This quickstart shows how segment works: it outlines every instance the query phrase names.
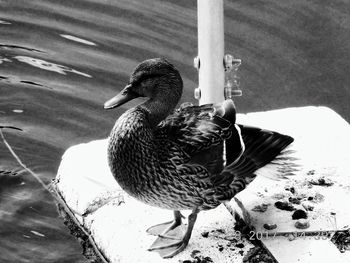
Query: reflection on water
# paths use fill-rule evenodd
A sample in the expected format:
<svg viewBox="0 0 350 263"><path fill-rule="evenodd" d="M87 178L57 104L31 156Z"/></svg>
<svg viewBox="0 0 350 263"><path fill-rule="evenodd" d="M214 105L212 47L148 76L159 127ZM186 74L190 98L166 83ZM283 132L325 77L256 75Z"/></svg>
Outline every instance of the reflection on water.
<svg viewBox="0 0 350 263"><path fill-rule="evenodd" d="M192 66L192 60L197 51L196 24L196 1L132 0L80 0L68 1L46 0L0 0L0 126L7 141L22 161L46 186L54 179L63 151L72 145L106 137L115 120L131 103L113 111L103 111L103 103L127 83L129 74L140 61L153 57L166 57L179 68L184 79L185 88L183 101L194 101L193 93L197 80L196 70ZM350 121L350 76L347 71L350 66L350 3L338 0L328 2L304 0L293 1L225 0L225 14L226 50L244 61L239 71L244 95L236 100L239 112L274 109L283 107L322 104L333 108ZM84 262L79 243L71 237L58 214L53 198L30 174L19 165L4 143L0 140L0 262ZM3 128L4 126L18 127L22 130Z"/></svg>
<svg viewBox="0 0 350 263"><path fill-rule="evenodd" d="M69 72L81 75L86 77L91 78L91 76L85 73L72 69L68 67L48 62L43 60L25 56L15 56L14 58L21 62L26 63L32 66L40 68L45 70L52 71L65 75L66 75L66 72Z"/></svg>
<svg viewBox="0 0 350 263"><path fill-rule="evenodd" d="M6 25L10 25L12 23L2 20L0 20L0 24Z"/></svg>
<svg viewBox="0 0 350 263"><path fill-rule="evenodd" d="M12 61L6 58L0 58L0 64L2 64L4 62L12 62Z"/></svg>
<svg viewBox="0 0 350 263"><path fill-rule="evenodd" d="M10 84L16 84L20 85L21 83L26 84L37 86L43 87L44 86L40 84L32 81L24 80L19 79L17 76L0 76L0 81Z"/></svg>
<svg viewBox="0 0 350 263"><path fill-rule="evenodd" d="M96 46L96 44L90 41L80 38L79 38L75 36L63 34L59 35L67 39L78 42L88 45Z"/></svg>
<svg viewBox="0 0 350 263"><path fill-rule="evenodd" d="M21 49L26 51L37 52L44 52L39 50L38 50L34 48L29 48L22 46L12 45L0 44L0 49L6 50L17 49Z"/></svg>

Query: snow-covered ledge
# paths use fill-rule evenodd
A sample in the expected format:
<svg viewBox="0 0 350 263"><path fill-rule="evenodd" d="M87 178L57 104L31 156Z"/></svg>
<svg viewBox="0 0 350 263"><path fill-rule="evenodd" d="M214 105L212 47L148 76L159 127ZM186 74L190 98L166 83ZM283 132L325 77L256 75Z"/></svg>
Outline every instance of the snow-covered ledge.
<svg viewBox="0 0 350 263"><path fill-rule="evenodd" d="M282 164L273 170L271 164L257 171L264 176L260 176L244 191L237 196L246 221L255 228L255 236L262 235L264 244L279 262L322 262L316 259L331 257L333 262L349 262L350 256L348 252L341 254L329 240L322 241L323 249L314 251L318 247L316 239L303 241L299 238L293 241L278 234L299 231L300 235L310 231L329 231L350 228L350 212L345 200L350 200L350 125L336 113L328 108L311 106L237 115L237 122L273 130L293 136L296 141L288 148L290 158L287 162L299 165L293 166ZM157 253L148 252L147 248L151 245L155 238L144 231L150 226L172 219L172 212L145 205L127 196L119 187L109 170L107 162L107 140L98 140L87 143L73 146L64 153L55 182L56 189L72 214L91 236L99 250L109 262L165 262ZM193 252L198 249L197 255L208 256L215 262L241 262L243 254L253 246L248 240L237 238L234 227L234 220L224 207L220 206L216 209L200 213L189 245L184 252L166 261L177 262L193 258ZM297 229L291 215L295 212L277 209L274 203L278 202L293 201L294 208L306 211L309 227L305 229ZM277 181L273 179L278 174L289 173L292 169L294 174ZM274 229L268 230L264 224L275 225ZM269 233L273 237L264 238L265 233ZM300 251L293 251L294 246ZM287 257L285 247L289 252Z"/></svg>

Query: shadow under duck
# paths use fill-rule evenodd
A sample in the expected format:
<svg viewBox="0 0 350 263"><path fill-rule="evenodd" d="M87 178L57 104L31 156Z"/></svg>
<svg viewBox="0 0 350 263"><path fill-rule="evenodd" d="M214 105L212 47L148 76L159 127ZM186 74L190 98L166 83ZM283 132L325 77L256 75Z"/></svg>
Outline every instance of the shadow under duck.
<svg viewBox="0 0 350 263"><path fill-rule="evenodd" d="M119 117L110 134L108 145L108 162L113 175L121 187L130 195L146 204L174 211L174 220L149 228L148 232L159 236L149 250L156 250L165 258L171 257L184 250L189 241L198 212L214 208L228 201L247 186L255 177L254 172L274 159L287 146L293 141L291 137L267 130L236 124L236 110L232 100L226 100L222 103L194 106L188 103L174 110L182 95L183 84L182 79L177 69L165 59L156 58L147 60L139 64L131 75L129 83L119 94L105 103L104 108L109 109L119 106L137 97L148 97L148 101L128 110ZM182 221L180 210L193 210L189 216L187 229L183 235L175 235L171 232L180 228Z"/></svg>

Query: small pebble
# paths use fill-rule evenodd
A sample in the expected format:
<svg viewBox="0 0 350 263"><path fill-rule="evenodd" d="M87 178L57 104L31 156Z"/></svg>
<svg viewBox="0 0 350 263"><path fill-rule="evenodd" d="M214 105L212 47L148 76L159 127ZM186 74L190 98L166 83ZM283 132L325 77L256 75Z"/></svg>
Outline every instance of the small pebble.
<svg viewBox="0 0 350 263"><path fill-rule="evenodd" d="M262 213L266 211L268 208L269 204L260 204L262 205L257 205L251 210L253 211Z"/></svg>
<svg viewBox="0 0 350 263"><path fill-rule="evenodd" d="M324 201L324 195L320 194L321 193L316 193L314 196L310 196L306 199L313 202L314 203L320 203Z"/></svg>
<svg viewBox="0 0 350 263"><path fill-rule="evenodd" d="M313 201L319 203L319 202L323 202L324 200L324 196L322 194L318 193L316 193L314 197Z"/></svg>
<svg viewBox="0 0 350 263"><path fill-rule="evenodd" d="M207 238L209 236L209 232L207 231L205 231L201 233L202 237Z"/></svg>
<svg viewBox="0 0 350 263"><path fill-rule="evenodd" d="M304 219L298 219L300 220L296 221L295 226L296 228L301 229L305 229L309 227L310 225L308 220Z"/></svg>
<svg viewBox="0 0 350 263"><path fill-rule="evenodd" d="M266 222L263 226L264 228L268 230L272 230L277 228L277 225L275 224L268 224Z"/></svg>
<svg viewBox="0 0 350 263"><path fill-rule="evenodd" d="M314 175L315 174L315 170L311 170L307 172L307 175Z"/></svg>
<svg viewBox="0 0 350 263"><path fill-rule="evenodd" d="M293 194L295 193L295 189L296 188L292 187L288 190Z"/></svg>
<svg viewBox="0 0 350 263"><path fill-rule="evenodd" d="M193 250L190 255L192 258L195 258L197 254L201 253L200 252L199 250Z"/></svg>
<svg viewBox="0 0 350 263"><path fill-rule="evenodd" d="M295 220L302 219L306 219L308 217L306 212L303 210L299 209L295 211L292 215L292 219Z"/></svg>
<svg viewBox="0 0 350 263"><path fill-rule="evenodd" d="M244 248L244 244L243 243L239 243L235 245L236 247L240 248Z"/></svg>
<svg viewBox="0 0 350 263"><path fill-rule="evenodd" d="M279 209L288 211L292 211L296 210L293 205L288 202L277 201L275 204L275 206Z"/></svg>
<svg viewBox="0 0 350 263"><path fill-rule="evenodd" d="M331 180L327 178L321 177L321 178L309 180L310 184L314 185L323 186L332 186L334 184Z"/></svg>

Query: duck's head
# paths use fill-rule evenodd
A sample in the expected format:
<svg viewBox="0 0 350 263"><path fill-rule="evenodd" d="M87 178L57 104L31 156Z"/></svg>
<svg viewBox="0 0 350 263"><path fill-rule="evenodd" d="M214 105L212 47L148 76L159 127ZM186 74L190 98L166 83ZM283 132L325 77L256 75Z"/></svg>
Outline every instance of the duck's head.
<svg viewBox="0 0 350 263"><path fill-rule="evenodd" d="M136 67L130 77L130 81L121 92L104 104L104 109L111 109L120 106L133 99L139 97L148 97L152 101L161 101L169 105L169 107L175 107L181 97L183 85L182 79L177 69L170 63L166 60L161 58L155 58L153 59L145 60Z"/></svg>

